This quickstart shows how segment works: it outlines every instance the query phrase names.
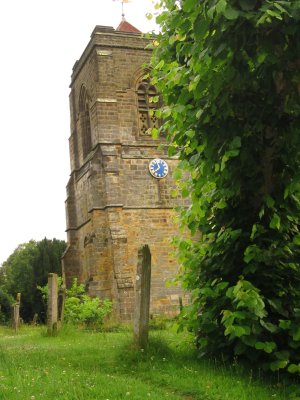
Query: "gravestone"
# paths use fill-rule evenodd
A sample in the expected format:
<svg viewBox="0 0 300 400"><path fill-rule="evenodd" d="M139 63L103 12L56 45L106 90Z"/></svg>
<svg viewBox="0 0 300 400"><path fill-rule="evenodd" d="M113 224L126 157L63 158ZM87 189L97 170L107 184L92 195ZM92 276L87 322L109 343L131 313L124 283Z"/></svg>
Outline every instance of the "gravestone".
<svg viewBox="0 0 300 400"><path fill-rule="evenodd" d="M20 309L21 293L17 293L16 299L16 303L12 306L12 323L15 334L18 331L20 323Z"/></svg>
<svg viewBox="0 0 300 400"><path fill-rule="evenodd" d="M47 318L48 334L53 335L57 333L58 311L58 285L57 274L53 273L49 273L48 276L48 299Z"/></svg>
<svg viewBox="0 0 300 400"><path fill-rule="evenodd" d="M33 326L34 324L34 326L38 324L38 315L36 312L33 317L32 324Z"/></svg>
<svg viewBox="0 0 300 400"><path fill-rule="evenodd" d="M148 245L145 245L138 250L138 262L136 275L135 296L134 324L134 336L136 344L141 348L146 348L148 341L149 319L150 297L151 275L151 254Z"/></svg>

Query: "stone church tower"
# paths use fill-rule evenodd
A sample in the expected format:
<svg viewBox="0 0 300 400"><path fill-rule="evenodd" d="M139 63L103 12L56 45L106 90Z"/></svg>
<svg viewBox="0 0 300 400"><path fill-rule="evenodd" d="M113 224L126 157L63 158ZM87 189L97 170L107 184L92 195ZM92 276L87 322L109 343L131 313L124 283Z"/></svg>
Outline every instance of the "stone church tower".
<svg viewBox="0 0 300 400"><path fill-rule="evenodd" d="M155 105L150 99L157 93L145 78L143 67L150 59L151 51L147 47L149 40L141 36L140 32L124 20L115 31L112 27L96 26L89 42L81 57L73 67L70 98L71 134L69 141L70 151L71 173L67 188L66 206L68 246L63 258L63 266L67 287L76 276L81 284L85 282L89 295L113 299L117 316L123 320L130 320L133 314L135 277L138 249L145 244L149 245L152 256L151 313L173 315L178 312L181 290L177 286L166 287L166 282L176 274L178 266L171 254L173 249L169 242L178 232L174 222L174 207L181 201L172 199L170 192L175 187L171 176L177 161L168 158L165 146L161 146L163 139L154 140L148 133L148 128L157 126L158 122L150 111Z"/></svg>

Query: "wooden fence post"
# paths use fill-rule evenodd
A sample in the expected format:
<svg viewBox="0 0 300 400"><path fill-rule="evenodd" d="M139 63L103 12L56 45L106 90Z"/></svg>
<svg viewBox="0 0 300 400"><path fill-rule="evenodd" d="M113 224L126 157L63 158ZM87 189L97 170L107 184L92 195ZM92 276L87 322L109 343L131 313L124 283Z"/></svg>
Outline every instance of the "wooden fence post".
<svg viewBox="0 0 300 400"><path fill-rule="evenodd" d="M137 345L141 348L146 348L148 343L149 319L150 297L151 275L151 254L148 245L145 245L138 250L138 261L136 277L135 296L134 324L134 338Z"/></svg>

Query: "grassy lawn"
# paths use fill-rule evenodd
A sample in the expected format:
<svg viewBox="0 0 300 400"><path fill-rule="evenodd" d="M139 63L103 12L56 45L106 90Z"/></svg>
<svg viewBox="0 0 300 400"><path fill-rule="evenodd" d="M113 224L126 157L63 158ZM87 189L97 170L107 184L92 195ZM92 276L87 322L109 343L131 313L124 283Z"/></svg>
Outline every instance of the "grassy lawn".
<svg viewBox="0 0 300 400"><path fill-rule="evenodd" d="M46 337L44 328L33 328L24 326L16 336L10 329L0 327L0 400L66 399L71 400L88 400L92 399L103 400L131 399L138 400L152 399L159 400L267 400L300 399L289 395L289 388L282 383L267 383L258 378L254 379L251 372L244 372L236 365L222 365L213 361L197 360L194 354L191 337L187 334L178 334L172 331L153 331L150 335L150 345L148 351L137 351L132 344L132 332L93 333L76 331L66 326L57 337Z"/></svg>

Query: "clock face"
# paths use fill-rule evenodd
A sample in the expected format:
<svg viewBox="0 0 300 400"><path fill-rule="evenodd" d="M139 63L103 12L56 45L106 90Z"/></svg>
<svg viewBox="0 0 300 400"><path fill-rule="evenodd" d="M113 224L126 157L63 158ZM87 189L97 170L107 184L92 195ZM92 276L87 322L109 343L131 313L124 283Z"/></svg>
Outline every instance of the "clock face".
<svg viewBox="0 0 300 400"><path fill-rule="evenodd" d="M151 175L156 178L165 178L168 173L168 167L167 162L161 159L153 159L149 164L149 170Z"/></svg>

